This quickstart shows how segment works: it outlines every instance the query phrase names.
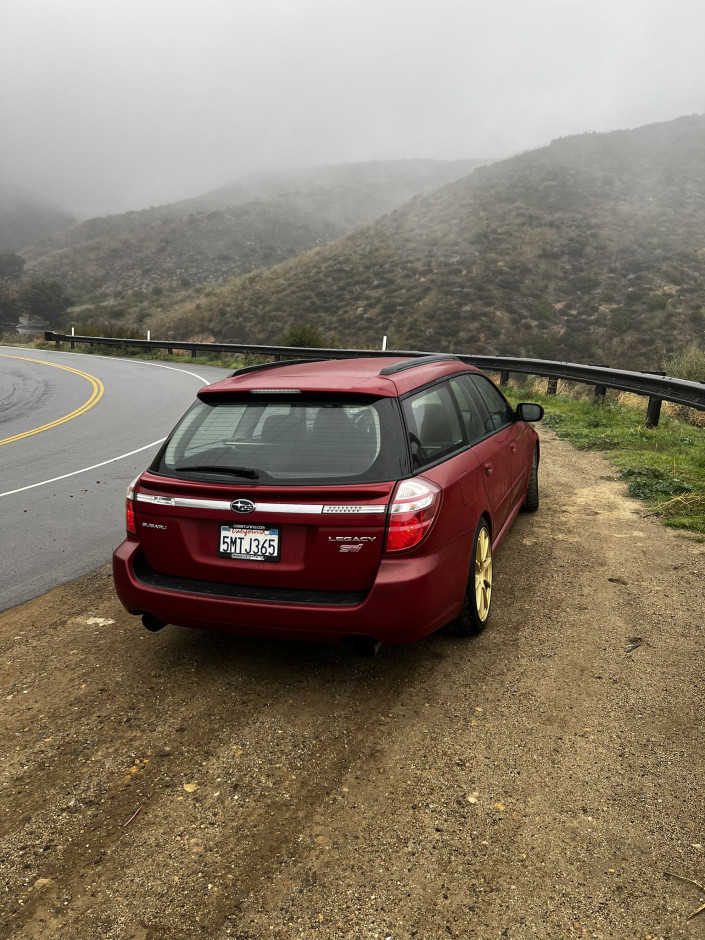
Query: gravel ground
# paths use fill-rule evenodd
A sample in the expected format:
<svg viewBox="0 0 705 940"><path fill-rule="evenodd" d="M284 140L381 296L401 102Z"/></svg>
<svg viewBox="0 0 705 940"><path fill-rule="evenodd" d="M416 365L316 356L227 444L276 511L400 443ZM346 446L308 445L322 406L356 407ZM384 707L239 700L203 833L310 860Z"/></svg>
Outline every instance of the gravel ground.
<svg viewBox="0 0 705 940"><path fill-rule="evenodd" d="M361 661L340 648L255 641L171 628L152 636L120 609L107 568L0 615L1 680L0 938L70 940L265 940L269 938L462 940L604 938L667 940L705 938L705 912L685 920L705 899L705 891L666 872L705 883L703 665L705 545L664 528L624 493L599 455L577 452L543 431L542 504L538 514L520 517L496 557L492 623L483 636L470 640L441 635Z"/></svg>

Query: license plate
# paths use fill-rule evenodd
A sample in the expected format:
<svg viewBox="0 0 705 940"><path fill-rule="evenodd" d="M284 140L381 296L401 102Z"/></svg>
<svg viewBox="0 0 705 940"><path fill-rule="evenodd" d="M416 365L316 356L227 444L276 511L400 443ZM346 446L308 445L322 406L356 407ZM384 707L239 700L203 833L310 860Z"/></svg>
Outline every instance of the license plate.
<svg viewBox="0 0 705 940"><path fill-rule="evenodd" d="M264 525L221 525L218 556L243 560L264 561L277 562L280 556L280 528Z"/></svg>

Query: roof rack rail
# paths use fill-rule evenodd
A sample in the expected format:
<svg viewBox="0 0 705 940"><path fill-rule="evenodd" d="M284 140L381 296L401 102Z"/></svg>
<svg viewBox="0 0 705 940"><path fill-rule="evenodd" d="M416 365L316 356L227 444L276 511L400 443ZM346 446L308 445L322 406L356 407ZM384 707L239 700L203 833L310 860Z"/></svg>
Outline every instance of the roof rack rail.
<svg viewBox="0 0 705 940"><path fill-rule="evenodd" d="M416 367L437 362L449 361L454 360L459 362L461 361L457 356L450 354L437 354L433 355L423 355L386 366L381 369L379 374L387 376Z"/></svg>
<svg viewBox="0 0 705 940"><path fill-rule="evenodd" d="M326 358L320 358L282 360L259 364L239 369L233 372L231 377L234 377L263 370L270 369L292 365L306 363L328 361Z"/></svg>

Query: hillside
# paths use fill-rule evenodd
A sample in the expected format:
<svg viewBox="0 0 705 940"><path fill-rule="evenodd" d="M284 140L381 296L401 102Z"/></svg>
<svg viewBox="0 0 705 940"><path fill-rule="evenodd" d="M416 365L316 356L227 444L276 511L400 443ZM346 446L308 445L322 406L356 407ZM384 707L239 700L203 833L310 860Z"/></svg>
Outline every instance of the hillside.
<svg viewBox="0 0 705 940"><path fill-rule="evenodd" d="M351 346L378 346L386 333L390 348L448 349L473 353L528 355L658 369L665 353L703 335L705 294L705 116L694 116L632 130L559 139L548 146L482 169L433 193L416 197L398 210L336 242L279 266L225 282L208 290L188 292L141 313L153 330L183 339L195 333L233 342L271 342L290 324L306 322L322 330L328 341Z"/></svg>
<svg viewBox="0 0 705 940"><path fill-rule="evenodd" d="M67 212L51 203L43 197L7 182L0 182L0 252L17 252L37 241L53 235L75 225L75 219Z"/></svg>
<svg viewBox="0 0 705 940"><path fill-rule="evenodd" d="M62 282L65 286L109 295L160 288L170 290L222 279L272 265L337 238L399 206L417 194L436 188L465 175L481 161L438 162L421 160L336 166L259 174L198 197L165 206L89 220L53 238L42 241L23 252L29 274Z"/></svg>

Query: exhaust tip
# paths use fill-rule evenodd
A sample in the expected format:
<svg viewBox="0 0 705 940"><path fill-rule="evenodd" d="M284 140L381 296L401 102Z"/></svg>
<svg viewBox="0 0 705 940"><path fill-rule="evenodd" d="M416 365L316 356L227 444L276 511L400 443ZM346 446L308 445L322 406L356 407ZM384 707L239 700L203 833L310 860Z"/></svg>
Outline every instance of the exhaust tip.
<svg viewBox="0 0 705 940"><path fill-rule="evenodd" d="M167 624L163 622L150 613L144 613L141 618L143 626L150 632L157 632L165 627Z"/></svg>
<svg viewBox="0 0 705 940"><path fill-rule="evenodd" d="M356 654L362 658L373 658L379 651L382 645L380 641L374 640L373 638L364 636L352 637L352 647Z"/></svg>

